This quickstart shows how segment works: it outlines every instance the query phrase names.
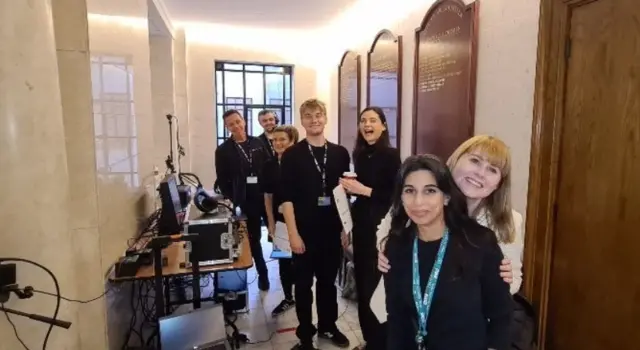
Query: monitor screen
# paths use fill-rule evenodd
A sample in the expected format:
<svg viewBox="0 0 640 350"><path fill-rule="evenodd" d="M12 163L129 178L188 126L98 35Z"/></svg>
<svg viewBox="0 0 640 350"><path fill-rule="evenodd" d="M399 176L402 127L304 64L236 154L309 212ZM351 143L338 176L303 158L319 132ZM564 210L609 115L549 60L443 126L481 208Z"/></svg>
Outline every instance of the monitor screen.
<svg viewBox="0 0 640 350"><path fill-rule="evenodd" d="M176 213L180 213L182 211L182 207L181 203L178 189L177 185L176 176L172 174L168 174L163 181L167 183L170 197L173 204L174 209Z"/></svg>
<svg viewBox="0 0 640 350"><path fill-rule="evenodd" d="M167 174L158 187L162 206L158 226L160 235L166 235L179 234L182 229L182 225L184 217L181 203L177 186L176 176L173 174Z"/></svg>

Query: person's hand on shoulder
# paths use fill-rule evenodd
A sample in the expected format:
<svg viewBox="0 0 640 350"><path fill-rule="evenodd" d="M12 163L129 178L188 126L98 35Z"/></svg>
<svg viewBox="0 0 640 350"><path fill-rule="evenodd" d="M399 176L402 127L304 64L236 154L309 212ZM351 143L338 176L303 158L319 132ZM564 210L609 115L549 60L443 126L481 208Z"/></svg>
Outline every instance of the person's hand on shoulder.
<svg viewBox="0 0 640 350"><path fill-rule="evenodd" d="M510 284L513 283L513 272L512 265L510 260L506 258L501 261L500 271L500 275L506 283Z"/></svg>
<svg viewBox="0 0 640 350"><path fill-rule="evenodd" d="M391 267L389 263L389 261L385 255L382 251L378 251L378 270L383 273L388 273Z"/></svg>

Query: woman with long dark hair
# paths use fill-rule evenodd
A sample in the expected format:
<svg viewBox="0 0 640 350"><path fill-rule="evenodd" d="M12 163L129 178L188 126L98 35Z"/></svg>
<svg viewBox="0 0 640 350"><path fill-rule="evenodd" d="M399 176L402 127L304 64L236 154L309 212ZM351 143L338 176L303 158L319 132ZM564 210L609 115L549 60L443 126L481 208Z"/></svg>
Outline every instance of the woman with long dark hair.
<svg viewBox="0 0 640 350"><path fill-rule="evenodd" d="M385 253L393 267L384 277L388 328L387 349L471 350L490 349L502 350L509 348L509 330L512 314L512 301L509 291L509 285L502 280L498 273L503 256L494 233L469 216L466 197L457 187L447 167L431 155L411 156L403 163L395 183L391 214L391 231L385 243Z"/></svg>
<svg viewBox="0 0 640 350"><path fill-rule="evenodd" d="M365 344L355 348L373 350L385 348L385 326L381 325L371 309L370 302L373 293L381 278L381 274L377 267L377 259L376 234L377 226L390 208L394 180L401 163L399 152L390 146L386 117L381 108L377 107L368 107L361 112L359 119L359 131L353 153L354 170L357 175L356 179L350 178L343 178L340 183L348 192L357 196L356 200L351 209L353 224L353 247L355 276L358 299L358 316Z"/></svg>

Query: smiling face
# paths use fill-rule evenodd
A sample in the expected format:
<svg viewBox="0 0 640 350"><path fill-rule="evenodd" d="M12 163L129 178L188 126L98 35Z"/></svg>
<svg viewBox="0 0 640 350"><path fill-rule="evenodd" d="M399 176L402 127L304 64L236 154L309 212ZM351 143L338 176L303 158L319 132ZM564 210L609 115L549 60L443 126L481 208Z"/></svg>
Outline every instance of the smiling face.
<svg viewBox="0 0 640 350"><path fill-rule="evenodd" d="M475 200L483 200L491 195L499 186L502 178L502 174L500 168L490 162L488 155L484 152L475 150L469 152L464 154L460 157L452 170L452 174L455 182L460 189L467 198Z"/></svg>
<svg viewBox="0 0 640 350"><path fill-rule="evenodd" d="M260 116L259 117L259 123L266 133L271 133L275 129L277 125L276 124L275 116L272 111Z"/></svg>
<svg viewBox="0 0 640 350"><path fill-rule="evenodd" d="M437 186L436 178L434 177L433 173L427 170L417 170L407 175L402 189L402 204L407 215L417 226L430 226L440 221L444 221L444 215L445 195Z"/></svg>
<svg viewBox="0 0 640 350"><path fill-rule="evenodd" d="M302 124L308 136L319 136L323 134L327 119L326 115L321 108L305 108L302 112L301 121L302 119Z"/></svg>
<svg viewBox="0 0 640 350"><path fill-rule="evenodd" d="M243 136L245 133L245 121L239 114L235 113L225 117L224 122L225 126L231 134L235 137Z"/></svg>
<svg viewBox="0 0 640 350"><path fill-rule="evenodd" d="M282 131L277 131L273 133L273 143L274 149L277 155L282 155L286 149L290 147L293 143L293 142L289 137L287 133Z"/></svg>
<svg viewBox="0 0 640 350"><path fill-rule="evenodd" d="M372 110L368 110L361 115L359 122L359 131L365 140L369 144L374 144L380 137L386 128L380 117L376 112Z"/></svg>

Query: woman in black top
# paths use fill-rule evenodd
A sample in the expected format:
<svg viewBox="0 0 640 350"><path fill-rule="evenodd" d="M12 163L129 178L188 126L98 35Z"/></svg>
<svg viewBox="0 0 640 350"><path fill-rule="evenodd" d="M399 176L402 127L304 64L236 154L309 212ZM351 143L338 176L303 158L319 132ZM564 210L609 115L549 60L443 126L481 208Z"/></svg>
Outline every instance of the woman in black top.
<svg viewBox="0 0 640 350"><path fill-rule="evenodd" d="M465 197L456 186L448 170L437 158L427 155L409 157L403 164L396 182L393 197L391 231L387 239L385 253L393 267L385 276L386 304L388 315L388 334L387 349L470 350L509 349L509 329L512 313L512 303L508 284L501 279L498 273L503 256L494 233L468 216Z"/></svg>
<svg viewBox="0 0 640 350"><path fill-rule="evenodd" d="M264 196L269 236L275 240L275 233L277 225L281 229L286 229L285 221L282 213L280 207L282 203L282 197L280 191L281 182L280 169L280 160L285 150L294 144L298 142L299 136L297 129L293 126L289 125L277 126L272 135L273 146L276 156L265 163L262 173L263 177L260 182L263 187ZM292 292L293 280L293 271L292 258L278 260L281 283L284 293L284 299L272 312L273 317L278 316L294 306L295 303Z"/></svg>
<svg viewBox="0 0 640 350"><path fill-rule="evenodd" d="M374 291L380 280L381 274L377 268L377 257L376 236L377 226L388 211L391 204L392 191L394 180L401 163L399 152L390 146L385 113L378 107L368 107L361 112L359 122L359 130L355 148L353 152L354 168L357 179L343 178L340 183L348 192L358 196L351 210L353 223L353 248L356 286L358 298L358 314L364 340L366 345L355 349L384 349L385 343L385 327L379 323L370 306L370 301Z"/></svg>

